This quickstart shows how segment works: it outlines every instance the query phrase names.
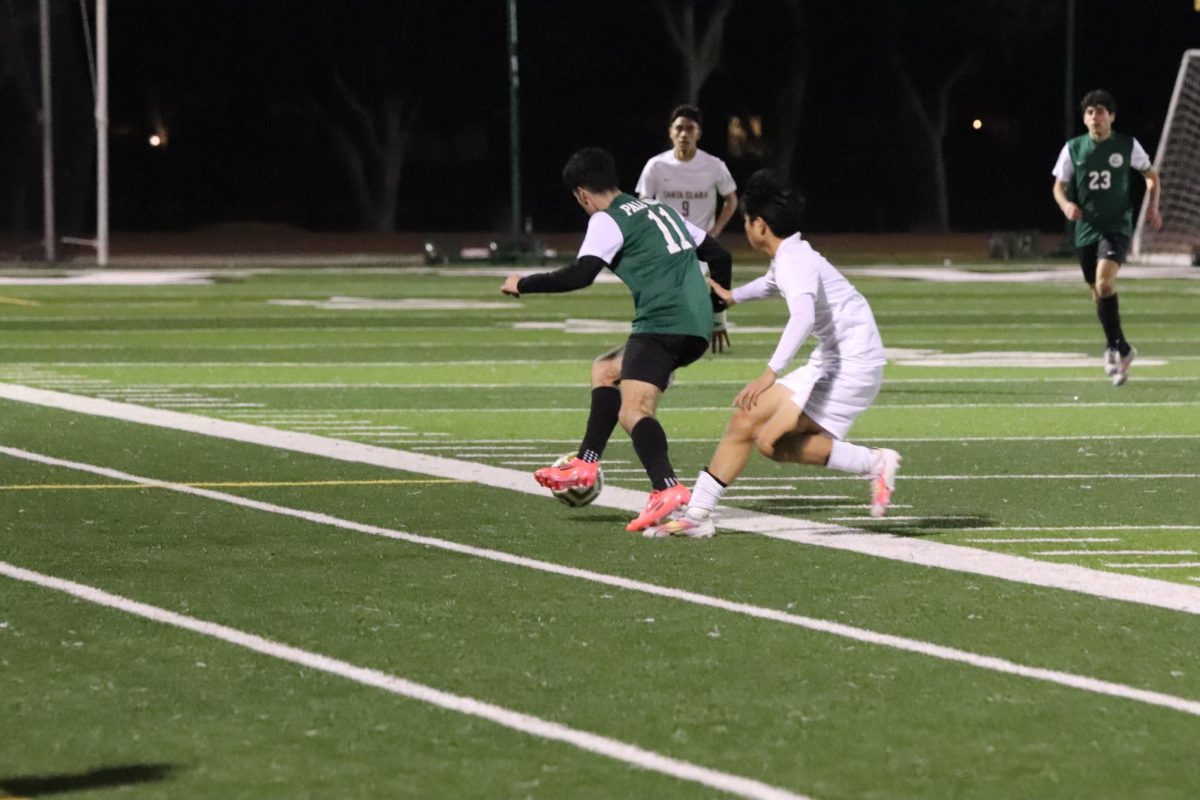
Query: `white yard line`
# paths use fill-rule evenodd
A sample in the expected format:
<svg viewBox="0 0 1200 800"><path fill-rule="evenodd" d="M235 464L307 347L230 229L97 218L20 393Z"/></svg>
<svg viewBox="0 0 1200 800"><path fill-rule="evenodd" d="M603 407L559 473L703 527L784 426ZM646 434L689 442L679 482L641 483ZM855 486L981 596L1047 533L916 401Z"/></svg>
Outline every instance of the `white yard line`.
<svg viewBox="0 0 1200 800"><path fill-rule="evenodd" d="M736 796L758 800L806 800L805 796L752 779L708 768L643 749L633 744L571 727L473 698L456 694L321 654L291 646L217 623L181 614L109 593L97 588L0 562L0 574L12 579L65 593L88 602L209 637L264 655L458 713L487 720L503 727L543 739L559 742L649 771L700 784Z"/></svg>
<svg viewBox="0 0 1200 800"><path fill-rule="evenodd" d="M878 403L871 405L871 409L893 411L917 409L994 408L1179 408L1200 407L1200 401L1101 401L1092 403L892 403ZM570 414L581 415L584 411L579 407L557 407L553 405L536 409L527 405L515 405L515 407L497 408L420 408L420 414ZM729 405L679 405L669 409L671 414L711 414L718 410L725 414L731 413Z"/></svg>
<svg viewBox="0 0 1200 800"><path fill-rule="evenodd" d="M1200 587L1065 564L1059 564L971 547L946 544L912 537L891 536L793 518L729 508L720 519L721 528L757 534L791 542L835 549L909 563L1148 605L1200 615ZM296 452L439 477L459 479L540 496L545 492L527 472L325 437L27 387L0 383L0 398ZM596 502L598 506L639 512L645 501L644 493L609 486Z"/></svg>
<svg viewBox="0 0 1200 800"><path fill-rule="evenodd" d="M404 382L286 382L209 383L165 383L147 384L164 389L289 389L338 390L351 389L438 390L461 389L588 389L589 383L582 381L525 383L521 382L493 382L481 383L464 381L420 383ZM1093 375L1074 377L1024 378L1020 377L972 378L947 376L931 378L888 378L885 385L910 384L993 384L1096 383ZM13 378L49 383L112 386L111 381L95 379L75 381L42 374L25 376L0 370L0 374ZM674 385L679 387L716 386L745 386L746 380L696 379L681 378ZM1200 376L1145 376L1138 374L1137 383L1185 383L1200 382ZM1034 437L988 437L1003 439L1025 439ZM1097 366L1102 360L1097 357Z"/></svg>
<svg viewBox="0 0 1200 800"><path fill-rule="evenodd" d="M819 619L609 574L534 559L509 553L357 522L322 513L287 507L203 488L148 478L109 468L56 458L0 445L0 453L45 465L65 468L204 498L259 511L296 518L317 524L349 530L562 576L790 625L809 630L1010 675L1048 682L1089 692L1127 699L1167 708L1200 717L1200 701L1193 700L1076 674L1025 665L1007 660L915 639L887 634L832 621Z"/></svg>
<svg viewBox="0 0 1200 800"><path fill-rule="evenodd" d="M1140 480L1193 479L1200 478L1200 473L1147 473L1143 474L1127 473L1120 474L1108 473L1058 473L982 474L920 475L901 472L898 479L902 481L961 481L1010 479L1015 480L1052 480L1056 479L1077 480ZM795 481L862 481L862 477L847 475L805 475L789 478Z"/></svg>
<svg viewBox="0 0 1200 800"><path fill-rule="evenodd" d="M846 516L829 517L829 521L842 522L877 522L881 523L896 522L919 522L932 520L947 521L976 520L981 518L976 515L912 515L908 516L890 515L879 518L866 517L862 515Z"/></svg>
<svg viewBox="0 0 1200 800"><path fill-rule="evenodd" d="M760 501L783 500L797 500L805 496L793 494L751 494L747 495L733 494L726 494L724 498L727 501ZM773 487L758 486L748 487L748 489L769 489ZM785 488L793 488L791 487L782 487Z"/></svg>
<svg viewBox="0 0 1200 800"><path fill-rule="evenodd" d="M978 442L1033 441L1037 442L1054 441L1187 439L1200 439L1200 434L1142 434L1120 435L1090 435L965 437L950 436L938 437L865 437L860 441L887 443L945 443ZM534 438L484 439L462 440L462 444L441 444L428 446L423 449L470 449L472 445L505 445L515 449L533 444L555 444L578 443L578 437L573 438L543 439ZM715 443L713 438L693 438L671 437L671 442L694 443ZM412 412L412 409L374 409L383 412ZM755 480L776 480L777 478L753 478L741 477L738 481ZM350 411L361 412L363 409L342 409L343 413Z"/></svg>
<svg viewBox="0 0 1200 800"><path fill-rule="evenodd" d="M1112 525L1110 526L989 526L973 527L971 532L1011 532L1024 531L1037 532L1082 531L1171 531L1179 530L1188 531L1200 531L1200 525ZM1033 539L1015 540L1016 541L1038 541Z"/></svg>
<svg viewBox="0 0 1200 800"><path fill-rule="evenodd" d="M1098 550L1076 549L1074 550L1058 550L1036 551L1033 555L1046 556L1097 556L1102 555L1106 556L1119 555L1196 555L1197 551L1191 550Z"/></svg>
<svg viewBox="0 0 1200 800"><path fill-rule="evenodd" d="M1118 538L1080 538L1060 537L1058 538L973 538L961 540L965 542L996 544L1039 544L1062 543L1113 543L1122 541Z"/></svg>

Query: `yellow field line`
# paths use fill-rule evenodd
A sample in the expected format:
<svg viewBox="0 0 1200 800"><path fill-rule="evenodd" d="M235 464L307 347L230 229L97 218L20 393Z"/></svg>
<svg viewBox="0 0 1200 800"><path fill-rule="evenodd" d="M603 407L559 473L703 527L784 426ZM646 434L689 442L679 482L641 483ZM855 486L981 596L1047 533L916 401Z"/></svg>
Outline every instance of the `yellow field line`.
<svg viewBox="0 0 1200 800"><path fill-rule="evenodd" d="M179 484L199 488L260 488L326 486L426 484L457 484L465 481L450 479L380 479L378 480L353 480L250 482L191 482ZM51 490L67 489L71 490L126 489L153 488L157 484L139 483L122 483L120 484L42 484L0 485L0 491Z"/></svg>
<svg viewBox="0 0 1200 800"><path fill-rule="evenodd" d="M23 306L37 306L41 304L37 301L29 300L4 296L0 295L0 304L7 304ZM1 794L0 798L4 798Z"/></svg>

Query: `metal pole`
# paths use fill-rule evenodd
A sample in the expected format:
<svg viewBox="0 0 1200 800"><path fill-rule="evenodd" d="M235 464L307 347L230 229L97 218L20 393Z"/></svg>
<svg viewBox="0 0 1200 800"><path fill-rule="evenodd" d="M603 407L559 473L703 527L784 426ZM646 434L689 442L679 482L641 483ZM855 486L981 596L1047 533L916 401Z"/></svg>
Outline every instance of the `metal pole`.
<svg viewBox="0 0 1200 800"><path fill-rule="evenodd" d="M108 100L108 27L107 0L96 0L96 76L97 82L96 91L97 175L97 262L99 266L107 266L109 254L109 144L108 137L109 123Z"/></svg>
<svg viewBox="0 0 1200 800"><path fill-rule="evenodd" d="M1067 139L1072 138L1073 133L1076 129L1078 117L1075 108L1076 101L1074 84L1075 56L1076 0L1066 0L1067 6L1065 58L1064 95L1064 134Z"/></svg>
<svg viewBox="0 0 1200 800"><path fill-rule="evenodd" d="M1074 83L1075 57L1076 0L1066 0L1066 24L1064 94L1064 137L1067 141L1073 137L1078 124ZM1064 252L1072 252L1074 248L1075 222L1065 219L1062 244L1060 249Z"/></svg>
<svg viewBox="0 0 1200 800"><path fill-rule="evenodd" d="M39 5L40 29L40 58L42 107L41 112L42 131L44 251L46 262L56 262L56 245L57 241L55 211L52 104L51 43L49 0L40 0Z"/></svg>
<svg viewBox="0 0 1200 800"><path fill-rule="evenodd" d="M520 237L522 215L520 201L520 138L519 115L519 76L517 42L517 0L508 0L508 34L510 132L511 230L513 238Z"/></svg>

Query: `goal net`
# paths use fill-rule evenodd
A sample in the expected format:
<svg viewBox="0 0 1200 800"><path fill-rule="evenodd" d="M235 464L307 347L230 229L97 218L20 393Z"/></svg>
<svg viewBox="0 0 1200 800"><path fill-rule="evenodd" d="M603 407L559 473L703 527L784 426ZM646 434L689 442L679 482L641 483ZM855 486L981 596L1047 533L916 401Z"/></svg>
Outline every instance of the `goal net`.
<svg viewBox="0 0 1200 800"><path fill-rule="evenodd" d="M1138 219L1133 242L1134 254L1140 261L1200 264L1200 49L1192 49L1184 53L1156 154L1155 168L1162 180L1160 203L1163 225L1161 231L1153 231L1144 221L1145 201Z"/></svg>

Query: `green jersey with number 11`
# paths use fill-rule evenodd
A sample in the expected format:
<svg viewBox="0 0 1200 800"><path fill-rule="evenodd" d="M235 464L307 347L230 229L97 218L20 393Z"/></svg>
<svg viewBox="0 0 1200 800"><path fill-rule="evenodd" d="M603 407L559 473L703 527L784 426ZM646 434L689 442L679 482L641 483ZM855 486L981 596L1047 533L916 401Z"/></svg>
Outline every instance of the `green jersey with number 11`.
<svg viewBox="0 0 1200 800"><path fill-rule="evenodd" d="M578 256L593 255L603 259L632 292L635 309L632 333L662 333L691 335L707 339L712 329L712 308L707 285L701 272L695 250L697 242L687 224L674 209L654 201L640 200L626 192L616 196L607 209L593 215Z"/></svg>

